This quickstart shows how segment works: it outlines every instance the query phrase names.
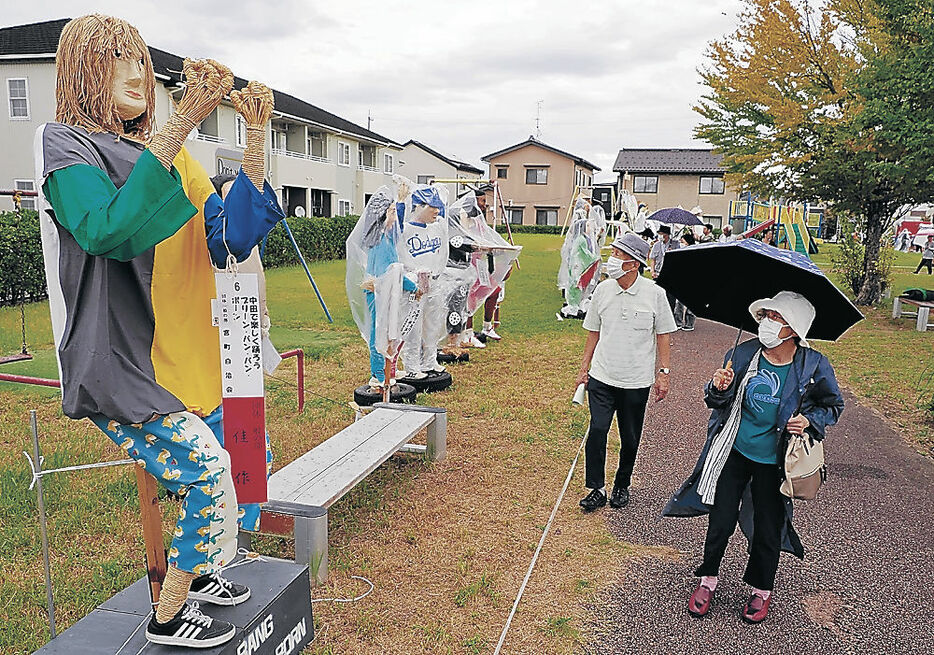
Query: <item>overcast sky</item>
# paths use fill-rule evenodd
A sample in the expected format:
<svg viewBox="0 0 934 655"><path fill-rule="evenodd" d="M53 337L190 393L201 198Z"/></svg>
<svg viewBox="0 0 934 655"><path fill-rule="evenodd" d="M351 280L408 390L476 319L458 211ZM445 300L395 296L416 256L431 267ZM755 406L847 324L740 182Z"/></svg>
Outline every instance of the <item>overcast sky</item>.
<svg viewBox="0 0 934 655"><path fill-rule="evenodd" d="M287 0L281 2L197 0L187 2L98 0L94 2L54 0L36 3L7 3L2 20L6 26L98 12L119 16L136 25L147 44L184 56L216 58L242 77L256 79L366 127L369 112L374 131L401 143L412 137L454 157L480 165L479 157L523 140L535 132L537 104L541 100L541 140L578 155L604 169L597 180L609 179L617 150L622 147L703 147L692 136L698 115L690 109L704 91L697 73L709 41L730 31L736 23L741 0L621 0L597 2L546 0L399 1L345 0L331 2Z"/></svg>

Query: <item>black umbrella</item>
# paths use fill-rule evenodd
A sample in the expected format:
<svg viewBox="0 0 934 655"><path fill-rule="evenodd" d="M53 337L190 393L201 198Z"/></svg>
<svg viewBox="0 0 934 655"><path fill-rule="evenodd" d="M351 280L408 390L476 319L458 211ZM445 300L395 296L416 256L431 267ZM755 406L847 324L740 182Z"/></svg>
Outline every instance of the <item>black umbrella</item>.
<svg viewBox="0 0 934 655"><path fill-rule="evenodd" d="M696 215L679 207L674 208L669 208L661 209L648 216L647 220L670 224L685 225L702 225L703 223Z"/></svg>
<svg viewBox="0 0 934 655"><path fill-rule="evenodd" d="M779 249L754 239L745 239L726 243L710 243L668 251L657 283L671 293L697 316L756 333L759 326L748 310L749 305L756 300L771 297L783 290L800 293L814 305L817 314L806 337L825 340L836 340L850 327L863 318L859 310L824 274L807 256L794 251Z"/></svg>

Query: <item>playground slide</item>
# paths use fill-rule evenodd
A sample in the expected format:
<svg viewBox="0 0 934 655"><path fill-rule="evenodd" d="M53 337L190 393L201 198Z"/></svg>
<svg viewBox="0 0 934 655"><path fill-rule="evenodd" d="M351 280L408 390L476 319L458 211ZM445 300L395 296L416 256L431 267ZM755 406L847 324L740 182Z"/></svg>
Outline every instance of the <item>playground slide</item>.
<svg viewBox="0 0 934 655"><path fill-rule="evenodd" d="M792 227L796 235L799 245L795 249L803 254L818 254L817 246L809 231L803 216L795 215L792 220Z"/></svg>
<svg viewBox="0 0 934 655"><path fill-rule="evenodd" d="M756 235L772 227L775 223L775 219L770 219L765 221L742 233L743 238L748 238Z"/></svg>

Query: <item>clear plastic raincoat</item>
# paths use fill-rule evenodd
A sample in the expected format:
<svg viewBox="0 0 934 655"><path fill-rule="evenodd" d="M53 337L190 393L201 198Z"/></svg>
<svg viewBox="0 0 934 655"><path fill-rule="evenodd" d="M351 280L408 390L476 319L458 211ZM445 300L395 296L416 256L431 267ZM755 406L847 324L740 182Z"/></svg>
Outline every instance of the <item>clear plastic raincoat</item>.
<svg viewBox="0 0 934 655"><path fill-rule="evenodd" d="M401 221L402 229L401 239L397 243L398 258L403 263L406 275L415 279L422 296L418 301L419 311L418 317L402 348L402 358L408 374L418 374L436 369L438 343L444 335L445 309L441 276L448 260L448 224L445 214L446 190L442 187L419 185L397 207L397 213Z"/></svg>
<svg viewBox="0 0 934 655"><path fill-rule="evenodd" d="M404 200L409 192L406 184L399 184L392 188L383 185L374 193L346 242L347 259L345 285L352 314L360 332L370 349L371 376L381 383L385 380L385 357L395 358L398 354L400 343L405 339L418 317L418 305L415 300L416 278L405 275L403 265L398 261L397 244L401 237L401 230L397 215L397 200Z"/></svg>
<svg viewBox="0 0 934 655"><path fill-rule="evenodd" d="M606 229L606 222L601 208L598 213L583 199L578 199L575 205L571 224L566 234L564 243L561 250L562 259L558 274L558 286L564 293L566 305L561 311L564 315L575 316L582 312L586 312L591 293L599 281L599 272L601 260L600 249Z"/></svg>

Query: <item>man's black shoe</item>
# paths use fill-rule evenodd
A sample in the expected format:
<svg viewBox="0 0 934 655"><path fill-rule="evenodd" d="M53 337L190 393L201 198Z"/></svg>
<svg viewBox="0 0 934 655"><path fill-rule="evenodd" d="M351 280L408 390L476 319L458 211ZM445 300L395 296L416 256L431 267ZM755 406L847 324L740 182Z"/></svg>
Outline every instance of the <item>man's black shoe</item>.
<svg viewBox="0 0 934 655"><path fill-rule="evenodd" d="M614 487L609 501L611 508L622 508L627 506L630 500L630 496L628 488Z"/></svg>
<svg viewBox="0 0 934 655"><path fill-rule="evenodd" d="M586 512L590 512L605 506L607 502L607 498L605 493L597 489L595 489L583 499L579 503L580 507Z"/></svg>

